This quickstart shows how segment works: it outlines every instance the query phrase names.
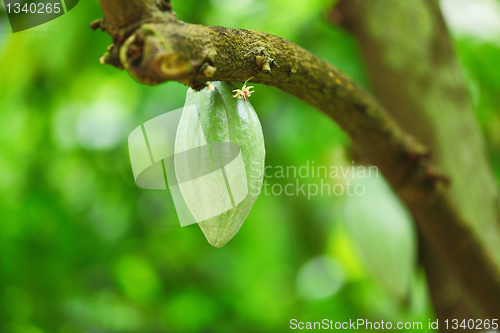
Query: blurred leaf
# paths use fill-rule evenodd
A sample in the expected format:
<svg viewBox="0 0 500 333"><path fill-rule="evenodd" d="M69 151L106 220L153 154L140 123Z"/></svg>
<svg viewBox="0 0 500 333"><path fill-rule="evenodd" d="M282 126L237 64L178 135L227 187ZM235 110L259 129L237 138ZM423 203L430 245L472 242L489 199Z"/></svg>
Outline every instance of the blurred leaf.
<svg viewBox="0 0 500 333"><path fill-rule="evenodd" d="M132 300L141 303L151 301L158 293L161 287L159 279L150 264L140 257L136 256L125 256L120 259L116 266L116 275L118 280L126 295Z"/></svg>
<svg viewBox="0 0 500 333"><path fill-rule="evenodd" d="M363 186L365 190L363 195L346 196L343 208L343 216L347 229L351 234L359 249L368 269L393 297L403 301L408 294L411 278L416 268L416 233L409 214L383 178L360 178L356 183Z"/></svg>

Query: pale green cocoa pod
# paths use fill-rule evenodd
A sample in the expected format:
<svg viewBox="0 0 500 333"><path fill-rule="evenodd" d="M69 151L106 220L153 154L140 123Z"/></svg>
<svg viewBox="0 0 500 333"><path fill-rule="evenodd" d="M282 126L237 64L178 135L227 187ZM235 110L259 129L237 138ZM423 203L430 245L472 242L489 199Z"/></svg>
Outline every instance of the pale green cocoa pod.
<svg viewBox="0 0 500 333"><path fill-rule="evenodd" d="M215 88L212 92L206 88L198 92L188 89L184 110L178 127L175 145L175 168L180 190L189 209L211 245L218 247L225 245L238 231L248 215L261 189L264 172L265 149L262 129L258 117L248 100L232 98L232 91L237 88L230 82L213 82Z"/></svg>

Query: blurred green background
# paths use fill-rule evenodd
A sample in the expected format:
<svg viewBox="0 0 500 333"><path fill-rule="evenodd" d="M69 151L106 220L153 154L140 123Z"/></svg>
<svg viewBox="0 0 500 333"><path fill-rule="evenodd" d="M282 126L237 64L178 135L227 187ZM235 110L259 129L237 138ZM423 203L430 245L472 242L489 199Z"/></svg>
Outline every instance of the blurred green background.
<svg viewBox="0 0 500 333"><path fill-rule="evenodd" d="M70 13L36 28L12 34L4 9L0 15L0 332L14 333L131 332L281 332L289 330L291 318L303 321L366 319L372 321L422 321L425 332L433 315L422 271L417 267L415 230L409 216L381 178L350 180L363 183L367 193L362 196L287 196L261 195L239 233L222 249L211 248L197 225L180 228L169 191L144 190L135 185L128 155L127 136L134 128L153 117L183 106L187 86L173 82L153 88L135 83L127 73L98 63L110 42L108 34L90 31L88 23L102 16L97 0L80 2ZM354 39L325 19L333 0L294 1L222 0L186 0L173 2L179 19L193 23L259 30L282 36L331 62L351 76L359 84L369 90L364 67ZM251 101L261 119L266 142L267 166L302 166L311 163L328 166L350 166L349 139L331 120L299 100L272 87L256 85ZM496 171L500 177L500 42L489 34L463 29L450 11L450 23L455 18L455 43L465 68ZM295 183L295 179L266 178L270 184ZM320 183L320 179L298 179L302 183ZM345 183L346 179L325 179L332 184Z"/></svg>

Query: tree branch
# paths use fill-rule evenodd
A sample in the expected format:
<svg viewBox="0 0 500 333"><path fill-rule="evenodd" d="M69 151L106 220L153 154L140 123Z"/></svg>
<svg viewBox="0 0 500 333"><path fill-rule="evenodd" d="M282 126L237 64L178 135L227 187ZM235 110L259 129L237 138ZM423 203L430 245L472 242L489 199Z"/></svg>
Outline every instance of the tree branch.
<svg viewBox="0 0 500 333"><path fill-rule="evenodd" d="M157 11L153 2L149 1L135 0L127 0L126 5L127 10L123 10L124 2L114 1L100 1L105 19L105 24L110 34L116 34L120 29L129 27L132 23L136 23L151 17Z"/></svg>
<svg viewBox="0 0 500 333"><path fill-rule="evenodd" d="M363 3L357 1L341 0L336 3L330 17L347 30L357 39L372 83L373 93L404 129L423 142L433 152L431 161L440 167L454 182L447 195L452 198L457 211L464 218L488 252L498 257L500 253L500 223L498 202L499 198L497 186L486 151L483 137L474 115L474 106L460 65L437 0L382 0ZM426 240L420 239L420 258L425 268L430 291L437 317L443 320L450 318L461 319L484 318L468 295L443 263L438 252L431 248ZM387 38L387 31L391 31L391 38Z"/></svg>
<svg viewBox="0 0 500 333"><path fill-rule="evenodd" d="M396 122L372 96L360 88L350 79L333 66L296 45L279 37L261 32L195 25L178 21L173 13L155 8L150 0L135 0L127 3L117 0L100 0L104 13L104 26L116 42L106 57L106 63L125 68L138 82L152 85L174 80L201 90L208 81L244 81L253 76L251 82L261 83L279 88L318 108L334 120L363 148L365 153L378 167L414 215L421 230L440 253L464 286L490 316L498 316L500 312L500 276L498 267L454 207L447 188L448 180L425 158L429 155L427 149L402 130Z"/></svg>

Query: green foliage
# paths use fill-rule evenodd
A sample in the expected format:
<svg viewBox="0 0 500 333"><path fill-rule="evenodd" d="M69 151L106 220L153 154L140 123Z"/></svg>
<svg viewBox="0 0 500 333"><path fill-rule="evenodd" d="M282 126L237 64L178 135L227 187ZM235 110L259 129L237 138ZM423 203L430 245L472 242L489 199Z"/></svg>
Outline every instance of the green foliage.
<svg viewBox="0 0 500 333"><path fill-rule="evenodd" d="M497 64L500 54L500 48L498 44L490 41L482 41L467 37L458 41L457 48L468 74L469 82L477 111L477 116L486 136L489 150L494 166L494 170L498 178L500 178L500 114L499 110L500 100L500 87L499 83L500 73L500 69Z"/></svg>
<svg viewBox="0 0 500 333"><path fill-rule="evenodd" d="M347 231L342 211L346 196L288 196L260 195L239 234L222 249L211 248L197 226L180 228L169 191L144 190L135 185L128 155L127 137L133 128L158 115L182 107L187 87L175 83L154 87L138 85L125 72L99 65L99 58L111 42L108 35L87 28L89 22L101 16L98 1L84 1L59 19L24 32L11 34L4 14L0 14L0 275L0 331L8 333L153 332L282 332L288 329L290 319L312 321L327 318L337 321L362 318L374 321L427 321L432 315L425 289L425 278L420 271L413 270L406 286L406 298L400 302L387 291L361 258L356 246L360 240ZM282 36L335 64L367 88L368 81L354 41L343 31L328 24L323 16L332 1L269 1L187 0L173 2L180 19L195 23L261 30ZM266 165L302 167L308 162L328 166L350 166L349 139L331 120L295 98L273 88L257 85L251 101L260 116L266 142ZM497 172L500 168L499 70L495 62L500 52L498 45L460 39L458 45L477 97L479 118L485 130ZM367 187L373 196L356 198L362 206L370 198L380 196L393 197L385 188ZM270 187L296 182L296 178L265 177ZM320 184L320 178L297 179L302 184ZM324 179L331 184L345 184L345 179ZM383 233L374 232L372 238L383 242ZM396 211L402 208L389 199ZM327 272L317 276L324 264ZM386 225L402 222L388 219Z"/></svg>

